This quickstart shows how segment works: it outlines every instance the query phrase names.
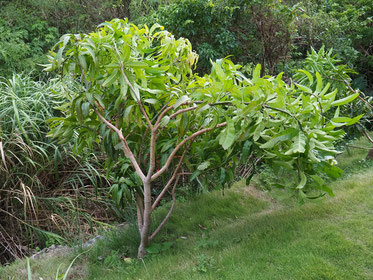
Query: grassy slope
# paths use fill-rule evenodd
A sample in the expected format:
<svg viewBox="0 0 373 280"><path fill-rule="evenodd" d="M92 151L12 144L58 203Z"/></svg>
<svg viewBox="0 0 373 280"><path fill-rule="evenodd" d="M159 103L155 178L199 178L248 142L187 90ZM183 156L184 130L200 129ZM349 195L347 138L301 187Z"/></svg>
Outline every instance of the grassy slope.
<svg viewBox="0 0 373 280"><path fill-rule="evenodd" d="M341 179L332 183L336 196L302 206L274 202L266 195L252 188L246 188L238 183L222 197L220 193L207 194L192 202L180 203L164 231L166 240L176 240L172 248L159 254L149 256L144 262L133 261L130 265L118 258L109 256L101 262L96 261L98 256L105 256L114 250L132 252L136 247L124 245L123 238L128 243L135 238L132 233L114 235L96 249L91 250L86 258L75 268L75 273L84 268L86 279L109 280L122 279L280 279L373 279L373 164L367 164L360 160L365 157L367 151L354 149L350 155L346 153L338 157L342 167L351 171ZM15 279L23 279L18 272L21 264L7 267L0 275L0 279L13 279L9 277L12 273ZM39 271L40 263L32 263L34 270ZM81 279L81 275L73 273L71 279ZM354 145L369 147L364 141ZM60 259L51 259L49 263L58 263ZM39 275L53 275L43 268L46 272Z"/></svg>
<svg viewBox="0 0 373 280"><path fill-rule="evenodd" d="M373 168L369 168L366 172L333 184L336 191L336 197L317 204L309 204L302 207L270 208L252 215L248 215L228 222L222 222L211 230L208 239L201 238L201 231L197 229L187 241L178 242L177 246L170 251L151 258L145 261L146 269L142 263L105 269L100 265L91 265L89 279L236 279L373 279ZM203 246L197 246L198 242Z"/></svg>

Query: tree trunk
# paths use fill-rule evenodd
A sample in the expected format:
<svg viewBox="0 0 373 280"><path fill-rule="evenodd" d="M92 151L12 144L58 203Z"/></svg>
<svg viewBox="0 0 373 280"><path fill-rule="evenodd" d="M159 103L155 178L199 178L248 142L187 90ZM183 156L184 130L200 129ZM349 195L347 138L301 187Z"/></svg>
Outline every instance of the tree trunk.
<svg viewBox="0 0 373 280"><path fill-rule="evenodd" d="M143 258L146 254L147 253L145 248L149 245L149 234L151 222L152 205L151 200L151 185L150 178L146 178L144 182L144 206L143 223L142 228L140 233L141 241L138 250L138 258Z"/></svg>

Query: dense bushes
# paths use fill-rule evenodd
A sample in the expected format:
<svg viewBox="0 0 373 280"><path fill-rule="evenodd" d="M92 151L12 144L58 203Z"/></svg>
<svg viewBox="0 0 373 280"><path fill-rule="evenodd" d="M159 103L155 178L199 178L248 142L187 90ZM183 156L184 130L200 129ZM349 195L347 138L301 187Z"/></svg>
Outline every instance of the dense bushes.
<svg viewBox="0 0 373 280"><path fill-rule="evenodd" d="M280 62L291 65L305 57L310 48L319 49L324 45L328 49L333 48L338 57L351 68L355 68L360 75L355 75L356 81L352 84L364 91L371 87L372 73L371 63L372 51L372 8L369 1L362 0L357 3L350 1L292 1L262 0L243 1L239 0L219 0L215 1L199 0L176 0L167 5L159 7L157 11L147 16L137 19L137 23L145 23L150 26L157 21L177 36L187 37L201 57L197 67L200 73L208 72L211 60L231 55L233 60L244 65L250 63L259 63L263 64L262 75L266 72L272 74L289 68L276 65Z"/></svg>
<svg viewBox="0 0 373 280"><path fill-rule="evenodd" d="M240 55L239 43L236 32L232 31L231 28L235 7L221 4L214 5L212 1L199 0L175 1L169 5L160 7L157 11L149 16L139 19L139 21L150 26L155 22L158 22L177 37L184 37L189 39L198 53L200 58L198 65L201 72L206 72L211 68L210 59L213 60L229 55Z"/></svg>
<svg viewBox="0 0 373 280"><path fill-rule="evenodd" d="M44 54L54 43L59 35L69 32L78 33L92 31L97 24L115 17L122 18L127 17L138 23L145 23L150 26L155 22L159 22L178 37L182 36L189 39L200 56L197 72L206 73L210 68L210 61L231 55L234 62L242 64L260 63L264 66L261 71L273 74L289 67L283 68L283 64L292 64L296 61L304 58L311 47L317 50L323 45L328 49L332 48L341 60L357 71L353 85L365 91L372 88L373 61L372 56L373 33L372 24L373 9L370 0L361 0L357 1L345 0L332 1L326 0L299 1L257 0L244 1L240 0L164 0L160 1L148 0L109 0L101 1L85 0L81 1L65 0L61 1L51 0L46 1L24 0L9 1L3 0L0 13L0 75L8 76L15 71L38 69L37 64L44 61Z"/></svg>
<svg viewBox="0 0 373 280"><path fill-rule="evenodd" d="M302 14L297 20L299 41L295 43L299 53L304 54L312 47L317 50L323 45L328 49L332 48L339 58L351 68L354 68L358 73L354 85L364 91L372 88L372 74L373 36L372 25L373 7L370 0L361 0L357 1L345 0L339 0L335 1L309 1L302 3Z"/></svg>
<svg viewBox="0 0 373 280"><path fill-rule="evenodd" d="M48 127L45 121L56 114L55 108L61 105L62 97L52 92L64 90L57 80L51 80L47 83L33 81L29 76L14 75L10 80L3 79L0 83L0 233L0 262L21 256L27 251L27 246L32 247L63 243L77 235L92 232L95 220L106 219L107 213L110 207L105 203L105 195L100 196L101 193L106 194L107 190L102 191L108 186L102 168L103 157L93 155L86 151L81 155L73 155L70 144L60 145L53 140L47 137Z"/></svg>
<svg viewBox="0 0 373 280"><path fill-rule="evenodd" d="M102 1L84 0L80 1L68 0L59 1L57 0L39 1L31 0L14 0L16 1L3 0L0 4L0 71L0 76L6 76L10 77L13 72L37 70L38 72L42 69L36 65L39 63L45 63L45 54L55 43L61 34L68 32L80 33L81 32L88 32L93 29L97 24L115 17L129 17L129 1L116 1L108 0Z"/></svg>

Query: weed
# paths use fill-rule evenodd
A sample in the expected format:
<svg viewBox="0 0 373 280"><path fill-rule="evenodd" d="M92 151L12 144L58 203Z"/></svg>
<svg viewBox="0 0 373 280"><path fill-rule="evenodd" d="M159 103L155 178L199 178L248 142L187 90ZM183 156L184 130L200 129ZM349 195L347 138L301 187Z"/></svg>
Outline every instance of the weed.
<svg viewBox="0 0 373 280"><path fill-rule="evenodd" d="M202 237L203 238L198 239L196 243L195 250L203 249L216 248L220 245L220 244L219 240L215 240L211 239L210 235L210 231L211 230L207 229L203 232Z"/></svg>
<svg viewBox="0 0 373 280"><path fill-rule="evenodd" d="M201 255L197 255L196 258L195 266L193 270L193 271L201 273L207 273L207 272L215 267L216 263L214 258L210 256L208 256L204 254L199 254Z"/></svg>
<svg viewBox="0 0 373 280"><path fill-rule="evenodd" d="M165 242L161 243L153 243L148 247L147 248L147 252L150 254L158 254L169 250L174 244L174 242Z"/></svg>
<svg viewBox="0 0 373 280"><path fill-rule="evenodd" d="M108 255L104 258L103 263L105 267L113 268L117 267L121 265L121 257L119 253L119 251L111 251L109 255Z"/></svg>

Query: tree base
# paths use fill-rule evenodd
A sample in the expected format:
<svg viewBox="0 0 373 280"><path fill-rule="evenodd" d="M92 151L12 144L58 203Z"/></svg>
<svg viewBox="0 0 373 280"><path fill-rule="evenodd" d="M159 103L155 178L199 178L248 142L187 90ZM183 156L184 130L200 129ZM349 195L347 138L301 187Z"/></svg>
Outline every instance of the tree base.
<svg viewBox="0 0 373 280"><path fill-rule="evenodd" d="M143 259L143 258L147 253L147 251L146 251L144 246L141 244L140 245L138 249L138 259Z"/></svg>

